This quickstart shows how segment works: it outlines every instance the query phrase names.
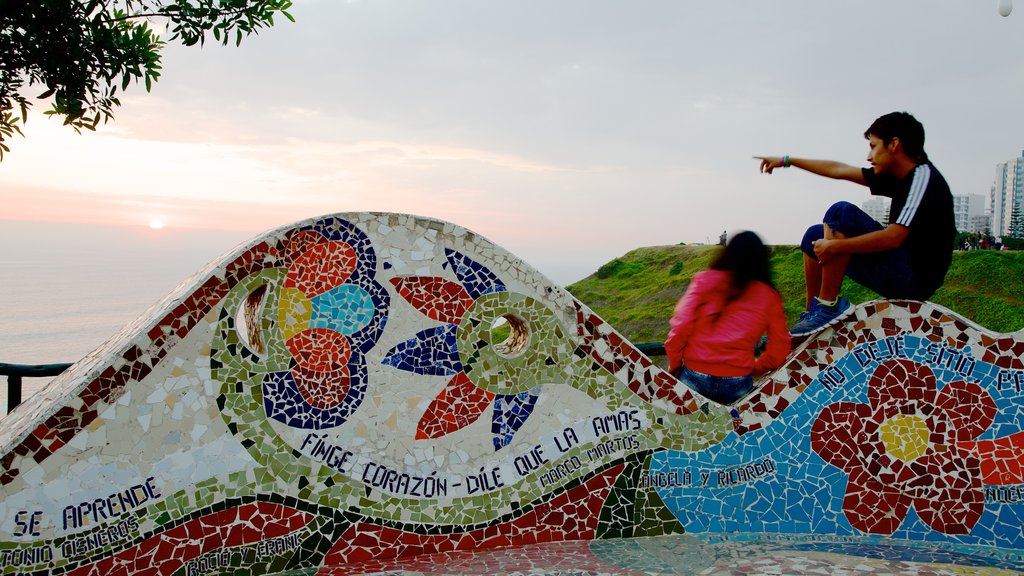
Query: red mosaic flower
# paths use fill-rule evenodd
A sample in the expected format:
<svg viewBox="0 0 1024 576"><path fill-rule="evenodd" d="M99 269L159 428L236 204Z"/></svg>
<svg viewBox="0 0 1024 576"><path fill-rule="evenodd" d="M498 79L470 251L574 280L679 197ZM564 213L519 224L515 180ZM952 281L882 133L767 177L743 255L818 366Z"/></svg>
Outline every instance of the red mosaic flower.
<svg viewBox="0 0 1024 576"><path fill-rule="evenodd" d="M838 402L825 408L811 427L811 447L824 460L850 474L843 503L844 513L853 527L866 533L891 534L897 529L912 505L925 524L943 534L965 534L970 532L984 511L984 495L979 457L964 444L980 436L992 423L997 409L992 397L977 384L960 381L951 382L939 390L932 370L927 366L903 359L881 363L871 376L868 386L869 404Z"/></svg>

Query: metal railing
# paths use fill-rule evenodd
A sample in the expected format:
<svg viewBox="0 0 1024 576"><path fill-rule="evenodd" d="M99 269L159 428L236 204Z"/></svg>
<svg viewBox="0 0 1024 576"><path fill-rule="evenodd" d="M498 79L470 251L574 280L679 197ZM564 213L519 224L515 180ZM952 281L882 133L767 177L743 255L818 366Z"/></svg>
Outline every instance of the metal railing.
<svg viewBox="0 0 1024 576"><path fill-rule="evenodd" d="M0 376L7 376L7 410L8 414L22 402L22 396L23 378L30 377L50 377L59 375L72 365L70 363L35 365L29 365L0 363ZM652 343L641 343L635 344L636 348L649 357L665 355L664 343L658 342Z"/></svg>
<svg viewBox="0 0 1024 576"><path fill-rule="evenodd" d="M634 346L648 357L661 356L666 355L664 343L660 342L648 342L646 343L635 343Z"/></svg>
<svg viewBox="0 0 1024 576"><path fill-rule="evenodd" d="M39 365L27 365L0 363L0 376L7 376L7 411L8 415L22 400L22 390L23 378L30 377L50 377L59 375L72 365L68 363Z"/></svg>

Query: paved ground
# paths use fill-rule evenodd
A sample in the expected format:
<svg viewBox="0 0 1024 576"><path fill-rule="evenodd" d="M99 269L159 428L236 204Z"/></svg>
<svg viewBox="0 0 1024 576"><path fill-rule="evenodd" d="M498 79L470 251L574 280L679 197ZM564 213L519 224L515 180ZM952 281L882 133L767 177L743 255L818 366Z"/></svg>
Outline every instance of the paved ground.
<svg viewBox="0 0 1024 576"><path fill-rule="evenodd" d="M958 547L877 539L737 535L729 537L685 535L581 542L557 542L524 547L458 552L419 556L397 561L380 561L320 570L319 576L338 576L348 574L374 574L394 576L489 575L601 576L610 575L637 576L675 574L746 576L751 575L909 575L918 576L1015 575L1024 574L1024 555L1018 551L1004 551L974 547Z"/></svg>

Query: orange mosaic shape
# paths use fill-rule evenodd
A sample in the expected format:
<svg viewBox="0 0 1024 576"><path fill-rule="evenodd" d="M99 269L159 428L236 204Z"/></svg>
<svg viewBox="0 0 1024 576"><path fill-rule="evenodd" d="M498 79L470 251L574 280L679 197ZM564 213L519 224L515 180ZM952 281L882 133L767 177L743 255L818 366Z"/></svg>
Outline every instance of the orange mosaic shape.
<svg viewBox="0 0 1024 576"><path fill-rule="evenodd" d="M348 340L343 334L328 328L309 328L298 333L286 342L287 347L300 366L316 371L332 371L347 364L351 354L351 348Z"/></svg>
<svg viewBox="0 0 1024 576"><path fill-rule="evenodd" d="M324 242L326 239L322 233L311 229L300 229L289 235L287 242L287 248L284 253L284 258L283 262L286 267L289 267L312 246Z"/></svg>
<svg viewBox="0 0 1024 576"><path fill-rule="evenodd" d="M387 569L384 565L355 565L358 561L367 563L400 557L451 551L529 545L537 543L595 539L602 509L625 466L620 463L584 481L544 502L538 502L522 515L506 521L453 534L420 534L397 527L358 522L347 528L324 558L316 576L340 576L344 574L386 573Z"/></svg>
<svg viewBox="0 0 1024 576"><path fill-rule="evenodd" d="M473 299L461 284L439 277L414 276L416 277L398 277L390 280L401 296L422 313L432 319L449 324L458 324L463 315L473 302Z"/></svg>
<svg viewBox="0 0 1024 576"><path fill-rule="evenodd" d="M476 421L491 404L494 394L481 389L474 384L464 372L459 372L450 380L446 386L431 403L419 421L416 439L435 439L456 431Z"/></svg>
<svg viewBox="0 0 1024 576"><path fill-rule="evenodd" d="M959 442L960 446L973 451L977 454L980 461L983 482L988 485L1009 485L1024 484L1024 432L1019 432L1002 438L972 442Z"/></svg>
<svg viewBox="0 0 1024 576"><path fill-rule="evenodd" d="M350 387L350 376L348 365L351 354L351 347L347 338L336 331L324 328L306 329L287 340L286 344L296 361L291 373L299 392L305 401L315 408L328 409L338 405L346 396Z"/></svg>
<svg viewBox="0 0 1024 576"><path fill-rule="evenodd" d="M357 261L356 251L347 243L339 241L328 241L310 246L290 265L286 278L285 287L298 289L310 299L344 283L354 272Z"/></svg>
<svg viewBox="0 0 1024 576"><path fill-rule="evenodd" d="M312 407L327 410L340 404L348 394L351 387L350 371L347 365L343 365L335 369L326 371L311 370L297 364L291 371L291 375L302 398Z"/></svg>
<svg viewBox="0 0 1024 576"><path fill-rule="evenodd" d="M81 566L65 573L69 576L105 576L115 574L166 576L187 571L187 563L219 549L239 547L286 535L303 528L313 519L312 515L284 505L265 502L256 502L235 507L191 519L180 525L152 536L127 549L105 557L94 563Z"/></svg>

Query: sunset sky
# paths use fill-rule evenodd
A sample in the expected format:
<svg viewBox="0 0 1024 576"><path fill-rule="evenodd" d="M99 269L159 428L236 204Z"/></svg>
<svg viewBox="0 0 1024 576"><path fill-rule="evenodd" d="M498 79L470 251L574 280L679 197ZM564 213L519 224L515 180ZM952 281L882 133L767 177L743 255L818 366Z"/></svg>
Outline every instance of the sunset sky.
<svg viewBox="0 0 1024 576"><path fill-rule="evenodd" d="M408 212L448 220L481 233L566 285L636 246L715 241L722 230L754 229L770 243L792 243L836 199L865 200L866 191L850 184L830 182L793 170L760 175L753 154L787 154L863 163L868 148L861 134L876 116L895 110L909 110L925 124L927 151L956 194L988 194L996 163L1018 156L1024 147L1024 2L1006 19L997 13L995 1L913 0L722 2L671 0L639 2L592 0L491 2L485 1L295 0L293 25L285 20L236 47L166 48L162 76L150 94L138 85L127 90L113 122L81 136L42 115L46 104L36 103L24 132L0 165L0 218L135 227L141 232L203 230L237 232L239 238L301 219L333 212L368 211Z"/></svg>

